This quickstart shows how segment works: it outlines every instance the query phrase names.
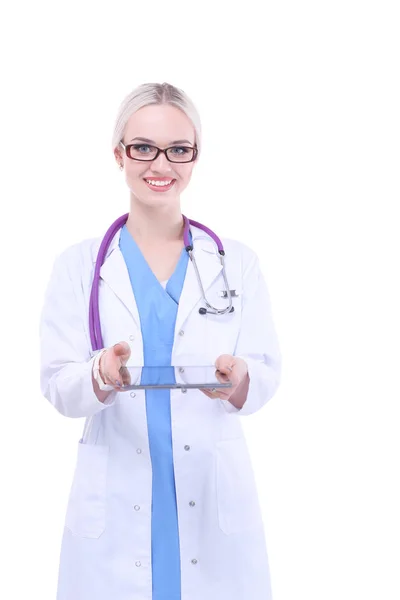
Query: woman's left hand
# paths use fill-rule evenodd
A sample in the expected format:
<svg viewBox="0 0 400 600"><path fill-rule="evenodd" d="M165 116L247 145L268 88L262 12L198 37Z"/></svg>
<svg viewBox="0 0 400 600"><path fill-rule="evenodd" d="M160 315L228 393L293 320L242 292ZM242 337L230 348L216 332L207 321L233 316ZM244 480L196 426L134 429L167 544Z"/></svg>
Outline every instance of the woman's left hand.
<svg viewBox="0 0 400 600"><path fill-rule="evenodd" d="M232 386L228 388L218 388L214 390L206 389L201 390L204 394L210 398L220 398L228 401L241 387L247 383L248 377L248 369L247 364L243 359L225 354L218 357L215 364L217 370L216 375L217 379L222 383L229 381L232 381Z"/></svg>

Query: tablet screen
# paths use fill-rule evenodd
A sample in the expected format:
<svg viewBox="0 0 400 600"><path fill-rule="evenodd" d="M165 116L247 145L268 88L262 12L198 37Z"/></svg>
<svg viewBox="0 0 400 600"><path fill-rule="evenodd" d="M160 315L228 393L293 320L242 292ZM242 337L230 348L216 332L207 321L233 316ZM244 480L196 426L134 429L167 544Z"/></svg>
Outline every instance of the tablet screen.
<svg viewBox="0 0 400 600"><path fill-rule="evenodd" d="M123 367L120 372L124 384L121 391L126 391L134 389L187 389L230 388L232 384L225 375L216 370L215 366L178 366L154 367L150 366L140 367Z"/></svg>

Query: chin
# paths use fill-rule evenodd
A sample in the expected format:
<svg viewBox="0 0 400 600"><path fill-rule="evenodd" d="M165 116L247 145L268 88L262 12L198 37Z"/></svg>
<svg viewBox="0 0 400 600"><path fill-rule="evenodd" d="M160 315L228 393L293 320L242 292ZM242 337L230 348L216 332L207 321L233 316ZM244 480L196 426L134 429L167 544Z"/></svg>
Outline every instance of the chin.
<svg viewBox="0 0 400 600"><path fill-rule="evenodd" d="M179 198L176 194L172 195L167 193L152 192L143 194L136 194L132 191L132 195L135 200L136 201L143 205L151 207L163 206L164 205L170 206L176 203L179 203Z"/></svg>

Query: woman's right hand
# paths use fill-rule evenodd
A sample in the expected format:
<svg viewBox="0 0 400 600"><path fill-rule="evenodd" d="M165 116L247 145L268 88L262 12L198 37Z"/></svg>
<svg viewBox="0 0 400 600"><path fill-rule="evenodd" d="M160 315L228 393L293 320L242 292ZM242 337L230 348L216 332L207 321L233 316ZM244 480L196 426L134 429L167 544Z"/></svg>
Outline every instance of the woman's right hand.
<svg viewBox="0 0 400 600"><path fill-rule="evenodd" d="M130 377L128 369L124 368L131 354L130 346L127 342L122 341L107 349L100 357L99 368L100 375L104 383L112 386L118 390L123 385L130 385Z"/></svg>

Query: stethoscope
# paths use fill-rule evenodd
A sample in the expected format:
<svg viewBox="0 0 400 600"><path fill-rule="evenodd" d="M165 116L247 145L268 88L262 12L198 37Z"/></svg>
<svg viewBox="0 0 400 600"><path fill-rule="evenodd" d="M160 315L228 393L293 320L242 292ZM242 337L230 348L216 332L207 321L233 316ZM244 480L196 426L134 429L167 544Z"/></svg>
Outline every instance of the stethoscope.
<svg viewBox="0 0 400 600"><path fill-rule="evenodd" d="M187 252L193 265L201 292L203 301L207 308L203 307L199 308L199 313L203 315L207 313L217 315L223 315L234 310L232 303L232 296L227 279L224 260L225 252L221 241L216 234L207 227L198 222L183 216L184 222L184 245ZM206 297L193 251L193 246L190 242L189 236L190 224L202 230L210 236L216 243L222 267L222 271L225 287L224 297L228 298L229 305L223 309L216 308L209 303ZM97 256L89 303L89 326L91 342L93 351L103 348L103 342L100 323L99 310L99 296L100 270L105 260L106 255L111 242L118 230L122 228L127 221L129 212L115 221L107 231L101 243Z"/></svg>

